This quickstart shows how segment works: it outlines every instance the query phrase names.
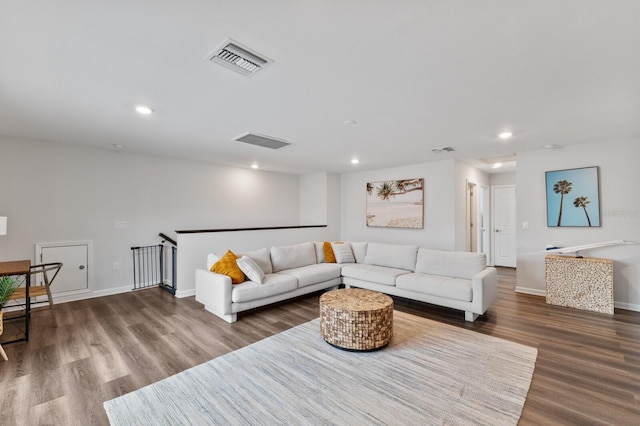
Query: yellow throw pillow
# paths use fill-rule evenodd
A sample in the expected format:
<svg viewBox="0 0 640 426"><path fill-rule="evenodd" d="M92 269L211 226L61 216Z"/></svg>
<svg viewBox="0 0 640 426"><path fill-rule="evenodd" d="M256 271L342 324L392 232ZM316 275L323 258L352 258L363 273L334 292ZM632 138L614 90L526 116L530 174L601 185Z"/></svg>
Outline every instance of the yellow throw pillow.
<svg viewBox="0 0 640 426"><path fill-rule="evenodd" d="M328 263L336 263L336 259L330 242L324 242L323 246L325 258L325 262Z"/></svg>
<svg viewBox="0 0 640 426"><path fill-rule="evenodd" d="M216 273L226 275L230 277L232 281L232 284L238 284L244 282L245 276L241 269L238 266L236 262L238 256L233 253L232 251L228 250L226 254L219 260L214 264L211 270Z"/></svg>

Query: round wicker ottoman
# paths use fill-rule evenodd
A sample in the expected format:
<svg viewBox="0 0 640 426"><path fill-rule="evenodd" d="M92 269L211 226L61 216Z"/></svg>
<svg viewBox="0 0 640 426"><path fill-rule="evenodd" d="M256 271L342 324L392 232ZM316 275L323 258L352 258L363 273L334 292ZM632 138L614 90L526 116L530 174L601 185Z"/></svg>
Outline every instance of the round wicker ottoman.
<svg viewBox="0 0 640 426"><path fill-rule="evenodd" d="M327 292L320 297L320 316L321 334L325 341L339 348L357 351L365 351L378 349L389 343L393 334L393 299L387 295L370 290L349 288L351 289L340 289Z"/></svg>

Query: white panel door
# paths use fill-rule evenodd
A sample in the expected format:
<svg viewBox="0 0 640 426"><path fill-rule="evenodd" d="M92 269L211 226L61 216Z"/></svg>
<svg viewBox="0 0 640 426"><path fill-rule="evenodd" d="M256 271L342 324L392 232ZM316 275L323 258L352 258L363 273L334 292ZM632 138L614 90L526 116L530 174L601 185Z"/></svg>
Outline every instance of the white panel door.
<svg viewBox="0 0 640 426"><path fill-rule="evenodd" d="M89 269L90 249L90 245L87 241L77 243L60 243L42 244L35 246L39 248L39 256L40 263L62 262L63 266L51 287L52 294L59 294L63 293L67 294L80 293L90 291Z"/></svg>
<svg viewBox="0 0 640 426"><path fill-rule="evenodd" d="M494 264L497 266L516 267L516 185L492 186L493 198L493 242Z"/></svg>

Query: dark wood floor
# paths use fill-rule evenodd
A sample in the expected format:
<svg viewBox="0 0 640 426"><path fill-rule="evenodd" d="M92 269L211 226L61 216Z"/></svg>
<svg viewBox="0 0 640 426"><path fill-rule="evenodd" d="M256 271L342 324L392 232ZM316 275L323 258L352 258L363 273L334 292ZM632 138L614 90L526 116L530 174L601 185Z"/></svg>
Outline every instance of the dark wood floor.
<svg viewBox="0 0 640 426"><path fill-rule="evenodd" d="M207 312L192 298L178 299L157 288L64 304L57 306L59 328L52 328L48 309L34 311L30 341L4 345L10 362L0 362L0 425L106 425L108 421L102 407L103 402L312 319L318 316L318 294L239 315L239 323L228 324ZM396 299L395 309L538 348L539 352L535 372L520 424L525 425L574 424L579 425L640 425L640 313L618 310L611 316L546 305L543 298L514 293L515 270L499 268L500 283L498 299L487 314L473 323L466 323L462 312Z"/></svg>

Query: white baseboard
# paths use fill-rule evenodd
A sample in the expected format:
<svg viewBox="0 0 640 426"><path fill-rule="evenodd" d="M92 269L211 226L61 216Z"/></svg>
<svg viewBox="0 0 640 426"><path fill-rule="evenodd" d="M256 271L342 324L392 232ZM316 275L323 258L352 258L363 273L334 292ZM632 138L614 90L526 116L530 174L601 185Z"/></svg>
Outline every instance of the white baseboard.
<svg viewBox="0 0 640 426"><path fill-rule="evenodd" d="M124 293L132 291L132 287L129 285L120 287L107 289L75 294L71 295L54 295L53 297L56 304L99 297L107 296Z"/></svg>
<svg viewBox="0 0 640 426"><path fill-rule="evenodd" d="M175 297L180 298L195 296L195 287L194 289L190 289L181 291L176 291L175 296Z"/></svg>
<svg viewBox="0 0 640 426"><path fill-rule="evenodd" d="M640 305L627 303L625 302L615 302L614 300L614 308L616 308L633 311L638 312L640 312Z"/></svg>
<svg viewBox="0 0 640 426"><path fill-rule="evenodd" d="M539 296L546 297L546 292L545 290L530 288L516 286L515 288L515 292L518 293L529 294Z"/></svg>

